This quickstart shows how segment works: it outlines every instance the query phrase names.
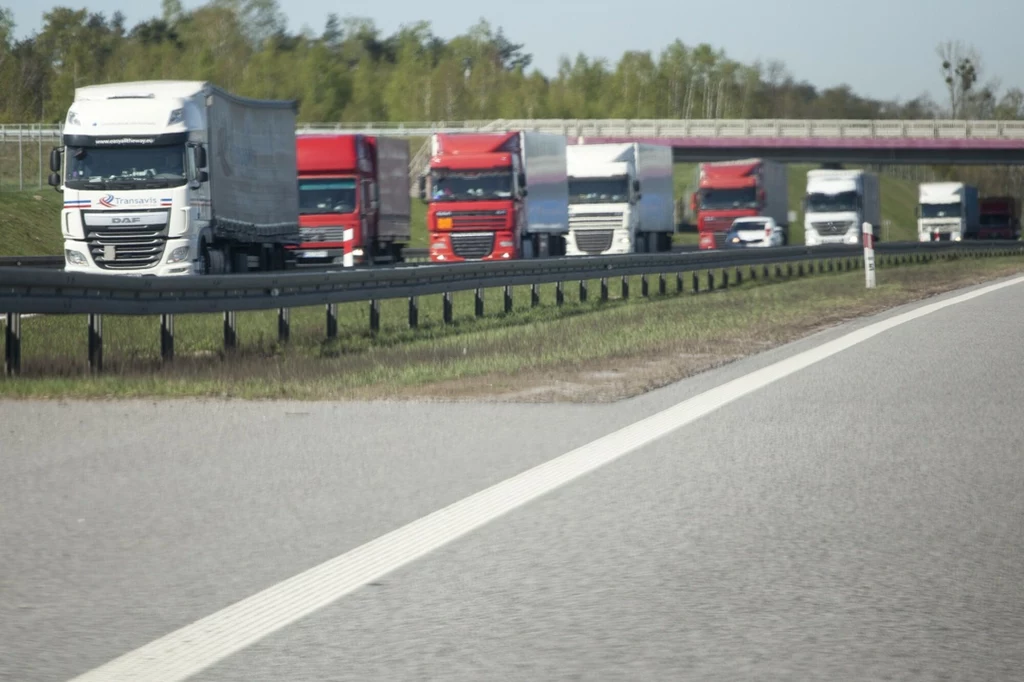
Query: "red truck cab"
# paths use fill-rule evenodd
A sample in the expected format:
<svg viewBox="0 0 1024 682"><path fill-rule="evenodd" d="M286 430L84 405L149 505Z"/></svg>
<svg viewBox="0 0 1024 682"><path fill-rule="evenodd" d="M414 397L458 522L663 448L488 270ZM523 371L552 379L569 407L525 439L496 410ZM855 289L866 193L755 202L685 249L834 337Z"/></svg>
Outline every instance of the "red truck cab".
<svg viewBox="0 0 1024 682"><path fill-rule="evenodd" d="M432 137L432 153L428 165L428 176L420 177L420 195L427 203L427 227L429 235L429 257L431 262L493 261L518 258L517 226L521 224L520 214L522 210L521 189L524 183L518 133L478 134L439 134Z"/></svg>
<svg viewBox="0 0 1024 682"><path fill-rule="evenodd" d="M1020 233L1019 203L1014 197L1006 196L981 198L979 208L980 218L977 239L1006 239L1010 240L1019 239Z"/></svg>
<svg viewBox="0 0 1024 682"><path fill-rule="evenodd" d="M783 226L783 234L788 236L788 194L787 171L784 165L773 161L758 159L699 164L698 191L691 196L691 210L696 213L699 238L699 248L703 250L722 248L727 233L735 220L742 217L764 216L773 218L778 225Z"/></svg>

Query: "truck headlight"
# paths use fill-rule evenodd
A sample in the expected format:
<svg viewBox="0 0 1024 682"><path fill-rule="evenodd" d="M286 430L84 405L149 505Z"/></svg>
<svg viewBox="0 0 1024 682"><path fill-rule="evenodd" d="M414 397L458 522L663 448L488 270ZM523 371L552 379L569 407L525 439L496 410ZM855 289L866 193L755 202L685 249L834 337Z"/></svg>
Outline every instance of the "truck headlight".
<svg viewBox="0 0 1024 682"><path fill-rule="evenodd" d="M190 248L187 245L178 247L173 250L168 258L167 263L170 264L185 261L189 259Z"/></svg>
<svg viewBox="0 0 1024 682"><path fill-rule="evenodd" d="M88 264L87 260L83 254L74 250L66 249L65 252L66 261L70 264L84 266Z"/></svg>

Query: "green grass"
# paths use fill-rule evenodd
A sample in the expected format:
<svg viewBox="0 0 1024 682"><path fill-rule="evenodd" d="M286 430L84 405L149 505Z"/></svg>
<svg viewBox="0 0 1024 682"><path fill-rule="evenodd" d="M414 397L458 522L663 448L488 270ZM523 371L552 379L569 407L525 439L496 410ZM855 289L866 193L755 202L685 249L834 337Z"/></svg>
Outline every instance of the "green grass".
<svg viewBox="0 0 1024 682"><path fill-rule="evenodd" d="M23 321L23 376L0 381L0 395L18 397L218 396L314 399L417 396L540 395L560 381L584 386L573 399L604 399L634 394L797 337L822 326L949 289L1021 271L1021 258L991 258L880 268L878 289L865 291L862 272L816 275L779 282L747 281L740 287L699 296L677 295L672 277L666 297L657 296L657 279L651 280L651 300L642 300L638 278L631 280L631 300L619 299L619 281L612 280L612 300L599 302L597 282L591 283L589 302L579 302L576 286L567 286L565 306L553 306L554 284L542 288L543 307L531 308L527 288L517 288L514 313L501 314L501 290L486 291L487 318L475 319L472 292L456 294L454 324L442 324L440 296L421 299L421 330L407 329L405 301L384 301L380 333L369 334L367 304L341 305L338 339L324 340L324 310L313 308L293 311L291 344L278 344L274 312L239 313L240 348L225 354L222 345L222 321L218 315L179 316L176 321L177 358L169 366L160 366L156 318L104 317L105 373L91 378L86 371L86 326L84 317L46 316ZM618 370L613 388L592 376Z"/></svg>
<svg viewBox="0 0 1024 682"><path fill-rule="evenodd" d="M882 240L889 241L916 241L916 221L915 210L918 199L918 183L893 177L884 173L880 177L883 229ZM796 224L790 226L790 245L804 244L802 201L805 192L807 171L819 167L815 164L788 164L789 210L797 212L798 219ZM697 164L676 164L674 176L676 197L683 197L688 210L690 196L694 190ZM697 235L688 233L676 235L676 243L697 243ZM847 166L852 169L857 166Z"/></svg>
<svg viewBox="0 0 1024 682"><path fill-rule="evenodd" d="M45 190L18 192L0 192L0 256L57 255L62 254L63 238L60 231L60 216L63 197L48 186Z"/></svg>

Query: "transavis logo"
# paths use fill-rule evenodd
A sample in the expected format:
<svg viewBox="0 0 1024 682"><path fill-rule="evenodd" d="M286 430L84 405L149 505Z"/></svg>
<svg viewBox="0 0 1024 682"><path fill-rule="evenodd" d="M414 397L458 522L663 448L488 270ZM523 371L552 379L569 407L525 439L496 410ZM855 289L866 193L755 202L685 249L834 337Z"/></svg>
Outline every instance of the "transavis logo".
<svg viewBox="0 0 1024 682"><path fill-rule="evenodd" d="M155 197L117 196L113 194L107 194L99 199L98 203L101 207L108 208L141 207L170 207L172 204L172 198L168 197Z"/></svg>

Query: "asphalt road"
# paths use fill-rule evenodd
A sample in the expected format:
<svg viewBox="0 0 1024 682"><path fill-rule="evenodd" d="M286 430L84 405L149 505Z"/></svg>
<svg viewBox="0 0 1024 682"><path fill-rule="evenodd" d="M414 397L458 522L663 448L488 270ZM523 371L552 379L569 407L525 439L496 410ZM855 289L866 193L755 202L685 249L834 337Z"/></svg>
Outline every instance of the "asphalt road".
<svg viewBox="0 0 1024 682"><path fill-rule="evenodd" d="M1024 285L1016 285L904 324L761 389L465 536L210 667L195 680L532 680L675 679L1014 680L1024 671L1024 445L1019 406L1024 395ZM0 403L0 679L23 681L68 679L464 497L692 396L872 322L866 319L618 405L350 405L183 403Z"/></svg>

